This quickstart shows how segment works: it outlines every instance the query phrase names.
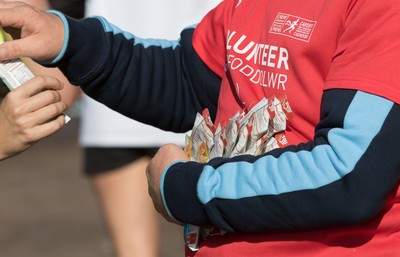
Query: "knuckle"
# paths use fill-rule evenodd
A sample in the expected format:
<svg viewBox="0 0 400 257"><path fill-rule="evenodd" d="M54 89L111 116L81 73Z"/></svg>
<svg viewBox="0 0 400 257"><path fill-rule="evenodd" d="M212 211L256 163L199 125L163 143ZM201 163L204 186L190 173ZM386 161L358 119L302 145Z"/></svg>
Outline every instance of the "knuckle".
<svg viewBox="0 0 400 257"><path fill-rule="evenodd" d="M41 84L45 84L46 82L46 78L44 76L38 75L40 76L37 76L33 79L35 79L37 83Z"/></svg>
<svg viewBox="0 0 400 257"><path fill-rule="evenodd" d="M23 130L23 135L22 133L21 141L25 144L29 144L34 142L37 141L36 136L36 135L35 131L31 128L29 129L27 129Z"/></svg>
<svg viewBox="0 0 400 257"><path fill-rule="evenodd" d="M18 118L23 116L25 113L25 112L21 106L18 106L14 108L11 111L11 115L15 118L15 122L18 124L20 124L22 119L18 119Z"/></svg>
<svg viewBox="0 0 400 257"><path fill-rule="evenodd" d="M8 92L6 97L8 98L6 99L12 99L16 98L18 94L17 91L13 90L9 92Z"/></svg>
<svg viewBox="0 0 400 257"><path fill-rule="evenodd" d="M54 132L55 132L61 129L65 124L64 118L62 117L59 118L53 121L52 127L51 131Z"/></svg>
<svg viewBox="0 0 400 257"><path fill-rule="evenodd" d="M63 113L66 109L66 105L64 103L60 102L53 104L50 106L49 107L49 115L53 117L55 117Z"/></svg>
<svg viewBox="0 0 400 257"><path fill-rule="evenodd" d="M159 149L163 149L161 150L165 151L171 148L172 146L172 144L166 144L164 145Z"/></svg>
<svg viewBox="0 0 400 257"><path fill-rule="evenodd" d="M52 96L54 101L57 102L61 100L61 96L59 92L57 91L51 90Z"/></svg>
<svg viewBox="0 0 400 257"><path fill-rule="evenodd" d="M62 102L58 102L57 105L58 110L59 114L60 114L66 110L67 108L66 104Z"/></svg>
<svg viewBox="0 0 400 257"><path fill-rule="evenodd" d="M174 150L176 146L175 144L170 143L165 145L164 145L160 148L161 152L162 153L166 153Z"/></svg>
<svg viewBox="0 0 400 257"><path fill-rule="evenodd" d="M16 105L17 103L17 101L19 97L18 92L13 90L13 91L8 92L5 99L6 103L12 106Z"/></svg>
<svg viewBox="0 0 400 257"><path fill-rule="evenodd" d="M21 50L18 44L13 44L8 47L12 48L10 49L13 54L14 52L14 56L21 56Z"/></svg>
<svg viewBox="0 0 400 257"><path fill-rule="evenodd" d="M60 97L59 93L53 90L47 90L43 92L44 95L48 102L53 103L57 102L58 100L59 102Z"/></svg>
<svg viewBox="0 0 400 257"><path fill-rule="evenodd" d="M22 117L17 117L19 118L15 118L14 121L15 126L20 130L23 135L27 134L28 131L29 133L29 126L27 125L27 121L26 119Z"/></svg>
<svg viewBox="0 0 400 257"><path fill-rule="evenodd" d="M50 106L49 107L49 111L51 116L55 116L61 113L62 109L61 108L58 104L54 104Z"/></svg>

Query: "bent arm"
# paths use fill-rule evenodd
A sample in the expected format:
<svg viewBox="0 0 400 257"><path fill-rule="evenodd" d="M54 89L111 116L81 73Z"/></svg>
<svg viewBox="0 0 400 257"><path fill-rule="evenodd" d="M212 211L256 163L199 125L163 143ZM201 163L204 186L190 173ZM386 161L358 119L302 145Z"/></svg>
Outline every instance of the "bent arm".
<svg viewBox="0 0 400 257"><path fill-rule="evenodd" d="M397 135L400 128L400 106L386 99L359 91L345 90L330 90L323 93L321 119L316 129L314 140L307 143L274 150L261 156L241 156L229 159L217 158L204 165L192 162L174 164L165 174L163 188L163 196L169 212L177 221L201 226L213 225L228 231L254 232L269 231L301 230L359 223L372 217L380 211L385 202L387 194L396 184L400 177L400 160L392 156L400 156L400 139Z"/></svg>

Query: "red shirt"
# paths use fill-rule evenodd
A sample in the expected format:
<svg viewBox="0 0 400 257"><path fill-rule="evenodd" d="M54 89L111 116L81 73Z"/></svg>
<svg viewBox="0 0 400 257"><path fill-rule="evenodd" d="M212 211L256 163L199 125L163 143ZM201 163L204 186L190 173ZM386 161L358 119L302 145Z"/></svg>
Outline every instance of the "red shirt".
<svg viewBox="0 0 400 257"><path fill-rule="evenodd" d="M335 88L346 88L360 90L387 98L400 104L400 78L398 70L400 51L400 2L393 0L387 1L365 0L301 0L297 1L281 0L258 1L240 0L236 1L226 0L207 15L197 28L193 40L195 49L206 64L222 78L222 82L216 123L229 119L240 109L248 110L263 97L286 94L291 107L295 115L287 124L286 135L290 145L312 140L315 127L319 120L319 109L323 90ZM226 234L222 236L212 236L203 241L198 252L187 251L187 256L249 257L260 256L287 257L342 256L396 256L400 251L400 208L398 203L400 198L396 188L380 215L369 222L353 227L287 233L249 234Z"/></svg>

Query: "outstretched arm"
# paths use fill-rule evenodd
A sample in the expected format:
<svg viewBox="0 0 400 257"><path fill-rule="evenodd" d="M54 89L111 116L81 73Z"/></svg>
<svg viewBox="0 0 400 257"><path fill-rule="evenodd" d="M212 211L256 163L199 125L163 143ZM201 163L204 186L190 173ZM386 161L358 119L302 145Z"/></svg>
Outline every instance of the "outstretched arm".
<svg viewBox="0 0 400 257"><path fill-rule="evenodd" d="M182 32L180 40L174 41L146 39L142 39L121 30L100 17L84 19L79 21L71 19L59 13L55 14L47 13L20 3L6 3L0 2L0 25L7 27L21 28L21 39L6 43L0 46L0 60L11 59L16 57L25 56L59 67L72 84L80 85L88 95L111 108L133 119L167 130L178 132L184 132L191 129L196 113L207 107L213 117L216 113L220 82L220 78L205 65L195 53L191 43L194 28L189 28ZM116 84L116 80L122 82Z"/></svg>

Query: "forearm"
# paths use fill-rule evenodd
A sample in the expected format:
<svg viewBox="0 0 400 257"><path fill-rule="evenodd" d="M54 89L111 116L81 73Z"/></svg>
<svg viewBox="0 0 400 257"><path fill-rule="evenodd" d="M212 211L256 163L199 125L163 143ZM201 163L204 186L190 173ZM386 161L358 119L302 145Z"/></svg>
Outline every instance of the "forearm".
<svg viewBox="0 0 400 257"><path fill-rule="evenodd" d="M81 21L68 19L69 32L70 31L68 44L60 62L53 64L60 67L63 72L70 80L74 84L80 85L85 93L115 110L127 116L142 122L153 125L162 129L182 132L191 129L196 113L209 106L211 112L215 115L219 90L220 79L204 65L195 53L191 45L192 31L182 33L183 40L179 41L155 40L143 40L120 30L101 18L92 18Z"/></svg>
<svg viewBox="0 0 400 257"><path fill-rule="evenodd" d="M166 172L163 195L170 213L180 222L198 225L213 225L228 231L256 232L267 231L299 230L353 224L365 221L378 213L384 204L387 194L396 184L400 176L399 171L400 161L392 156L400 154L400 141L396 135L400 128L400 109L398 105L379 97L349 90L332 90L324 93L321 120L317 127L314 141L304 144L278 149L261 156L242 156L230 159L215 158L206 164L188 163L174 165Z"/></svg>

